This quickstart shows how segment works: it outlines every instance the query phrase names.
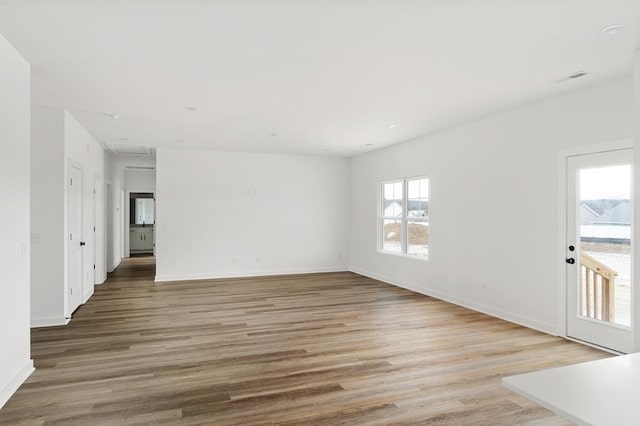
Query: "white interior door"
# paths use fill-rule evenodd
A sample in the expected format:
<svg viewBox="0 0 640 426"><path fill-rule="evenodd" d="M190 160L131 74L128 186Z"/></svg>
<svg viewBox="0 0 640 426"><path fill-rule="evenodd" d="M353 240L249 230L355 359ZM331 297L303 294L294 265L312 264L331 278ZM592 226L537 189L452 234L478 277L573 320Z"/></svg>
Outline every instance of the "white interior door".
<svg viewBox="0 0 640 426"><path fill-rule="evenodd" d="M632 149L605 152L567 157L567 243L566 247L567 277L567 336L624 353L633 351L633 325L632 234L633 213L632 204Z"/></svg>
<svg viewBox="0 0 640 426"><path fill-rule="evenodd" d="M83 264L83 248L85 244L83 238L83 171L74 166L69 166L68 216L68 230L69 234L68 257L68 287L69 285L68 300L69 316L78 308L82 300Z"/></svg>
<svg viewBox="0 0 640 426"><path fill-rule="evenodd" d="M126 232L125 223L125 211L126 213L125 204L125 191L121 189L120 192L119 208L118 221L118 231L119 245L120 249L119 258L128 257L125 251L125 240L129 236L125 237L125 230Z"/></svg>
<svg viewBox="0 0 640 426"><path fill-rule="evenodd" d="M104 235L103 198L103 184L101 175L94 173L93 188L93 242L93 257L94 279L92 284L102 283L104 276L104 239Z"/></svg>
<svg viewBox="0 0 640 426"><path fill-rule="evenodd" d="M98 258L97 237L97 231L98 197L97 190L98 192L96 177L94 176L93 188L92 195L92 211L91 219L92 223L91 226L91 256L93 260L92 264L93 272L91 275L91 280L90 284L93 285L98 282L97 267Z"/></svg>
<svg viewBox="0 0 640 426"><path fill-rule="evenodd" d="M116 214L113 203L113 190L111 184L107 182L106 189L106 239L107 255L106 259L107 263L106 267L108 272L113 272L114 258L114 215Z"/></svg>

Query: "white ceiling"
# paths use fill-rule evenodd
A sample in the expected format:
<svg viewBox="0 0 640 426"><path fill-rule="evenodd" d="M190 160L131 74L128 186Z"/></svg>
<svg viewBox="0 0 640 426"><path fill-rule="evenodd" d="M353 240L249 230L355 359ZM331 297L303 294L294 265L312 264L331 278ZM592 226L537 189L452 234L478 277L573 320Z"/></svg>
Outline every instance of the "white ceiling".
<svg viewBox="0 0 640 426"><path fill-rule="evenodd" d="M512 107L631 73L633 51L640 46L640 0L218 0L0 0L0 31L33 66L33 103L66 107L100 141L109 146L123 145L348 156L396 143ZM626 25L624 32L613 36L602 36L599 29L618 22ZM581 69L591 72L586 78L559 84L558 80ZM196 111L186 111L185 106L196 106ZM119 114L117 121L107 114Z"/></svg>

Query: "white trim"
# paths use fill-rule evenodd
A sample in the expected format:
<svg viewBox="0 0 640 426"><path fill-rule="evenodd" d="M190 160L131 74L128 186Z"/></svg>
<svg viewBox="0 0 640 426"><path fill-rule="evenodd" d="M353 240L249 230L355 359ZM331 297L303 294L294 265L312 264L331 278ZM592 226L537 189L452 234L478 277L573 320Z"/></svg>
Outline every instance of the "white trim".
<svg viewBox="0 0 640 426"><path fill-rule="evenodd" d="M567 338L567 287L566 264L565 260L567 236L567 184L566 180L567 174L567 158L574 156L629 149L633 149L634 145L634 140L630 138L626 138L611 141L585 145L564 149L558 151L558 192L557 197L558 213L557 254L557 275L558 325L558 335Z"/></svg>
<svg viewBox="0 0 640 426"><path fill-rule="evenodd" d="M155 201L156 193L156 189L134 188L125 188L125 194L124 205L122 206L123 216L123 229L124 229L122 237L124 242L124 253L122 253L122 258L127 258L131 257L130 242L130 201L131 193L151 193ZM155 231L156 215L156 211L157 207L154 201L154 229ZM155 255L155 245L153 252Z"/></svg>
<svg viewBox="0 0 640 426"><path fill-rule="evenodd" d="M559 335L566 338L567 336L567 274L565 257L567 236L567 160L572 154L560 151L558 158L558 185L557 204L558 208L557 237L557 286L557 290L558 310L557 308L558 331Z"/></svg>
<svg viewBox="0 0 640 426"><path fill-rule="evenodd" d="M413 259L425 262L429 261L428 255L418 255L405 253L401 253L389 251L379 250L378 253L384 255L396 256L401 258L408 259Z"/></svg>
<svg viewBox="0 0 640 426"><path fill-rule="evenodd" d="M625 138L623 139L619 139L607 142L603 142L585 145L562 149L558 151L560 158L574 156L619 150L630 149L634 148L634 141L630 138Z"/></svg>
<svg viewBox="0 0 640 426"><path fill-rule="evenodd" d="M420 175L420 176L400 178L396 179L379 181L377 192L378 215L377 222L377 252L381 254L386 254L409 258L417 258L424 261L429 261L429 255L417 255L408 253L408 224L410 220L419 221L414 219L409 219L408 212L408 203L409 199L408 186L409 181L427 180L427 191L430 195L430 177L427 175ZM384 200L384 186L387 184L394 184L397 183L402 183L402 197L401 216L385 216ZM400 222L400 237L401 253L384 250L383 231L383 225L385 220L394 220ZM426 199L429 200L430 196Z"/></svg>
<svg viewBox="0 0 640 426"><path fill-rule="evenodd" d="M70 318L62 317L46 317L42 318L31 318L31 328L45 327L54 326L62 326L66 325L70 322Z"/></svg>
<svg viewBox="0 0 640 426"><path fill-rule="evenodd" d="M632 257L632 271L637 271L633 275L633 282L634 290L632 293L633 303L636 308L636 312L632 314L632 323L634 330L634 351L640 352L640 315L633 315L640 312L640 274L640 251L637 250L637 244L633 244L631 253ZM634 149L634 156L633 179L632 183L633 211L635 212L632 225L633 231L633 242L640 242L640 149ZM635 105L633 121L634 123L634 135L636 143L640 144L640 46L635 50L634 57L634 76L635 80L634 93L634 99Z"/></svg>
<svg viewBox="0 0 640 426"><path fill-rule="evenodd" d="M380 275L351 266L350 271L385 283L399 287L421 294L432 297L488 315L551 335L558 336L558 331L555 324L541 322L530 318L507 312L454 296L431 289L425 289L408 282Z"/></svg>
<svg viewBox="0 0 640 426"><path fill-rule="evenodd" d="M93 263L94 267L93 278L93 285L102 284L106 278L106 263L106 228L105 207L106 187L102 174L94 171L93 180L93 232ZM97 255L99 246L102 246L102 255L98 261L99 257ZM96 191L100 191L99 195Z"/></svg>
<svg viewBox="0 0 640 426"><path fill-rule="evenodd" d="M26 380L32 373L35 369L34 367L33 360L29 359L25 364L16 374L0 391L0 410L11 397Z"/></svg>
<svg viewBox="0 0 640 426"><path fill-rule="evenodd" d="M305 274L340 272L346 272L350 270L344 266L335 266L333 267L329 267L289 270L269 270L245 272L206 273L181 275L156 275L154 282L186 281L193 280L203 280L229 278L245 278L265 276L290 275Z"/></svg>
<svg viewBox="0 0 640 426"><path fill-rule="evenodd" d="M626 355L622 352L620 352L613 349L602 346L597 345L590 342L567 336L566 339L573 342L578 343L606 352L616 355Z"/></svg>

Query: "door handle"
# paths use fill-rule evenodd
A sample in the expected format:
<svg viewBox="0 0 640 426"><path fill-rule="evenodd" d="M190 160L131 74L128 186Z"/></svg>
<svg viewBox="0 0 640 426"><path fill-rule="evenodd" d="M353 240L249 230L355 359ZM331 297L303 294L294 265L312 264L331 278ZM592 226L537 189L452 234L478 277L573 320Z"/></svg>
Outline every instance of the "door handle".
<svg viewBox="0 0 640 426"><path fill-rule="evenodd" d="M80 244L80 246L84 246L87 244L83 241L81 241Z"/></svg>
<svg viewBox="0 0 640 426"><path fill-rule="evenodd" d="M566 261L566 263L570 264L574 264L575 263L575 259L573 258L567 258Z"/></svg>

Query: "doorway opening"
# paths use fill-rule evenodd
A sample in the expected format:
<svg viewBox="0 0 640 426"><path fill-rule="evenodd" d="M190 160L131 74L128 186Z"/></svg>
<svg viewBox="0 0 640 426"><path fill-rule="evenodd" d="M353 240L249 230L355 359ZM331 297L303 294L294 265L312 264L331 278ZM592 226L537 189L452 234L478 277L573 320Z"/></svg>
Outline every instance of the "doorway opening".
<svg viewBox="0 0 640 426"><path fill-rule="evenodd" d="M155 252L155 201L153 193L145 192L131 192L129 202L129 242L130 256L153 256Z"/></svg>

